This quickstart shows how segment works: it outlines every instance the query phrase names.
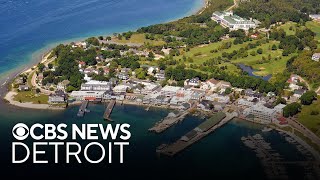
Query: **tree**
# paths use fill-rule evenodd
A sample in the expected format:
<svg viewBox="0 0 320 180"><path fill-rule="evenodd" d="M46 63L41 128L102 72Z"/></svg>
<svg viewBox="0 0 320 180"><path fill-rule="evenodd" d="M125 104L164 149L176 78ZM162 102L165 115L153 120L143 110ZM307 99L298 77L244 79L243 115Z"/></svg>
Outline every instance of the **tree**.
<svg viewBox="0 0 320 180"><path fill-rule="evenodd" d="M260 49L257 49L257 53L260 54L264 53L263 52L262 48L258 48Z"/></svg>
<svg viewBox="0 0 320 180"><path fill-rule="evenodd" d="M37 65L37 69L38 68L40 72L44 72L43 71L45 67L46 66L42 63L40 63Z"/></svg>
<svg viewBox="0 0 320 180"><path fill-rule="evenodd" d="M308 105L312 104L313 100L316 100L317 95L316 92L312 91L307 91L306 93L302 95L300 99L302 104L304 105Z"/></svg>
<svg viewBox="0 0 320 180"><path fill-rule="evenodd" d="M107 36L106 39L108 41L110 41L112 38L109 36Z"/></svg>
<svg viewBox="0 0 320 180"><path fill-rule="evenodd" d="M274 44L273 43L272 48L273 52L275 50L277 50L277 46Z"/></svg>
<svg viewBox="0 0 320 180"><path fill-rule="evenodd" d="M230 94L232 91L233 90L229 87L227 88L226 88L225 92L226 94Z"/></svg>
<svg viewBox="0 0 320 180"><path fill-rule="evenodd" d="M49 63L48 66L49 69L52 69L53 68L53 64Z"/></svg>
<svg viewBox="0 0 320 180"><path fill-rule="evenodd" d="M103 36L99 36L98 38L99 40L103 40Z"/></svg>
<svg viewBox="0 0 320 180"><path fill-rule="evenodd" d="M38 87L36 90L36 93L40 93L41 91Z"/></svg>
<svg viewBox="0 0 320 180"><path fill-rule="evenodd" d="M283 113L284 117L291 117L295 115L299 112L300 112L301 108L301 104L295 102L291 104L290 104L285 107L284 106Z"/></svg>

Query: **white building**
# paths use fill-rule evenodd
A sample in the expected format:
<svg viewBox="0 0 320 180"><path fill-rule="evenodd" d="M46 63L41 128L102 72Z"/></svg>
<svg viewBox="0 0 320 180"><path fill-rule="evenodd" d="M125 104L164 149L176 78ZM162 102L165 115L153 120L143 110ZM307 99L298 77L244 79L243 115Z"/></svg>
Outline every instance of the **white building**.
<svg viewBox="0 0 320 180"><path fill-rule="evenodd" d="M255 22L251 19L249 20L238 16L233 14L233 12L221 12L215 11L212 16L212 20L216 21L216 22L221 24L222 26L227 27L231 30L235 30L242 29L247 31L251 28L255 29L257 26L257 22Z"/></svg>
<svg viewBox="0 0 320 180"><path fill-rule="evenodd" d="M254 102L249 101L245 99L239 99L238 101L238 105L243 106L252 107L254 104Z"/></svg>
<svg viewBox="0 0 320 180"><path fill-rule="evenodd" d="M105 81L100 81L92 80L88 82L85 82L87 83L81 85L81 90L84 91L109 91L111 89L111 85L110 83Z"/></svg>
<svg viewBox="0 0 320 180"><path fill-rule="evenodd" d="M282 104L278 104L278 105L274 107L274 110L278 113L282 115L283 113L283 108L287 105Z"/></svg>
<svg viewBox="0 0 320 180"><path fill-rule="evenodd" d="M167 97L171 97L175 96L178 91L182 89L181 87L170 86L166 86L162 88L160 92L161 94L162 95Z"/></svg>
<svg viewBox="0 0 320 180"><path fill-rule="evenodd" d="M319 62L320 58L320 53L315 53L314 55L313 53L312 60L318 62Z"/></svg>
<svg viewBox="0 0 320 180"><path fill-rule="evenodd" d="M254 115L255 121L260 121L260 123L262 123L266 124L270 123L275 120L276 120L277 116L277 110L268 108L264 106L261 104L257 104L244 110L243 114L245 115L249 115L250 114Z"/></svg>
<svg viewBox="0 0 320 180"><path fill-rule="evenodd" d="M200 86L201 81L200 81L198 77L194 78L193 78L189 80L190 79L185 80L184 85L187 86Z"/></svg>
<svg viewBox="0 0 320 180"><path fill-rule="evenodd" d="M113 91L116 93L123 93L128 92L126 91L130 89L134 87L130 84L121 84L116 86L113 88Z"/></svg>
<svg viewBox="0 0 320 180"><path fill-rule="evenodd" d="M219 81L212 78L213 79L210 79L205 82L201 83L200 89L211 91L216 91L216 90L218 86Z"/></svg>
<svg viewBox="0 0 320 180"><path fill-rule="evenodd" d="M100 91L73 91L70 95L70 97L72 97L79 101L86 100L94 101L95 100L101 100L103 97L105 93L106 92Z"/></svg>

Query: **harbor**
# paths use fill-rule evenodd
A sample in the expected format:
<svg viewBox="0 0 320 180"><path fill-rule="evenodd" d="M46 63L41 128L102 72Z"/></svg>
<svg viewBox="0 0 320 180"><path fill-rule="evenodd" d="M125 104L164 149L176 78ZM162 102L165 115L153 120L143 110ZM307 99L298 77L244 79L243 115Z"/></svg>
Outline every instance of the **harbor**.
<svg viewBox="0 0 320 180"><path fill-rule="evenodd" d="M232 113L226 112L227 113L221 112L217 113L194 129L189 132L174 143L169 145L165 144L160 145L157 149L156 152L160 154L163 154L169 156L173 156L182 151L193 144L197 142L208 135L224 125L230 121L235 117L237 117L237 113L233 112Z"/></svg>

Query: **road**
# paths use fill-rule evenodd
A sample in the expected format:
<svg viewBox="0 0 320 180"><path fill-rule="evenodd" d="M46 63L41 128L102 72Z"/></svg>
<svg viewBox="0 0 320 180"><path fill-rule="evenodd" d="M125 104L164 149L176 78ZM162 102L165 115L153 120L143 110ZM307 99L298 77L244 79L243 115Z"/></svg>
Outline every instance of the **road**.
<svg viewBox="0 0 320 180"><path fill-rule="evenodd" d="M225 11L230 11L234 8L238 6L238 1L240 0L234 0L234 4Z"/></svg>
<svg viewBox="0 0 320 180"><path fill-rule="evenodd" d="M288 121L289 125L290 125L294 128L300 131L301 132L313 142L319 146L320 146L320 138L316 135L310 130L303 125L297 121L293 119L289 118L288 117Z"/></svg>

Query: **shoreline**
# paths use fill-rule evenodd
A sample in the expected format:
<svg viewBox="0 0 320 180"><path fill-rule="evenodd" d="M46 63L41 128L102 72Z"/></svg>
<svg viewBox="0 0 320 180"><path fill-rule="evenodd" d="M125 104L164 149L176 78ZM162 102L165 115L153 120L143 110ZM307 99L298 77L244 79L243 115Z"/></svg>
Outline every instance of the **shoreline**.
<svg viewBox="0 0 320 180"><path fill-rule="evenodd" d="M72 42L78 41L82 41L89 37L102 35L107 36L112 34L108 34L100 33L98 34L90 35L86 35L82 37L73 38L64 40L59 40L55 42L50 43L39 49L33 52L32 51L30 55L31 60L26 63L19 66L17 68L11 69L7 71L0 74L1 75L0 80L0 95L1 99L3 99L9 91L8 92L8 87L11 83L16 77L32 68L42 61L45 55L49 53L55 47L59 44L68 44ZM176 21L180 19L194 15L201 14L207 7L209 0L197 0L201 5L200 7L196 6L192 10L188 11L185 15L179 18L170 19L170 20L161 23L167 23ZM0 99L0 103L6 104L7 103L3 103ZM136 29L132 29L132 31L138 30ZM197 2L195 2L195 5L197 5ZM120 33L122 32L117 32Z"/></svg>
<svg viewBox="0 0 320 180"><path fill-rule="evenodd" d="M82 41L89 37L102 35L100 34L96 34L90 36L74 38L55 42L49 44L31 53L31 61L14 69L9 70L6 72L0 74L3 77L0 77L0 96L2 100L2 102L0 99L0 104L6 104L3 100L10 91L9 91L8 87L16 77L25 72L28 72L31 68L35 67L39 63L43 62L45 56L52 51L52 49L58 45L59 44L68 44L72 42L78 41ZM201 14L207 7L209 0L197 0L200 4L201 2L201 7L194 7L194 9L186 13L186 15L182 17L169 20L162 23L167 23L176 21L180 19L194 15ZM104 34L104 36L109 35L111 34ZM28 108L31 109L39 109L37 108ZM117 32L120 33L122 32Z"/></svg>

